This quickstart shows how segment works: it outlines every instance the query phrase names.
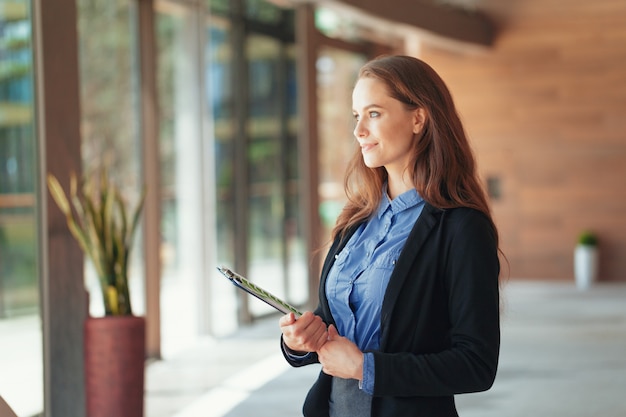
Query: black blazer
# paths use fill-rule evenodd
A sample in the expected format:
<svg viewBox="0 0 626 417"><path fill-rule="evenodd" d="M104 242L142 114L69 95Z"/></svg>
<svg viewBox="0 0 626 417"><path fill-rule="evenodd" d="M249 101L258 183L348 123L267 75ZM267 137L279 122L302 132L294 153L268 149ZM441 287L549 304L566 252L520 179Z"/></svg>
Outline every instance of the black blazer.
<svg viewBox="0 0 626 417"><path fill-rule="evenodd" d="M454 401L454 394L484 391L492 386L496 374L500 342L499 319L499 263L495 234L488 219L481 213L473 209L461 208L442 210L426 204L409 236L393 271L384 297L381 315L381 350L374 352L375 383L371 417L458 417ZM332 378L322 372L308 393L303 410L306 417L327 417L329 412L328 402ZM355 231L357 227L350 229L343 240L334 240L323 266L319 295L320 303L315 312L328 324L334 323L324 289L327 276L337 254ZM314 353L307 361L296 363L284 355L293 366L301 366L319 361Z"/></svg>

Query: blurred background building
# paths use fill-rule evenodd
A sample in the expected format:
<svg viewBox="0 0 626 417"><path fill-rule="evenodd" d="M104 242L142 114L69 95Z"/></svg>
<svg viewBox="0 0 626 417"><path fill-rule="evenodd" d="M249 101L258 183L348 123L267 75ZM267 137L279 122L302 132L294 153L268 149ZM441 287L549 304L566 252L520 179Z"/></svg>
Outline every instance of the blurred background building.
<svg viewBox="0 0 626 417"><path fill-rule="evenodd" d="M157 359L172 355L206 335L218 338L269 313L269 309L242 296L214 269L225 264L297 305L315 305L320 258L336 215L344 202L342 173L353 148L351 90L360 65L383 52L418 56L432 65L449 85L476 153L509 264L503 275L512 279L573 280L573 251L578 235L585 230L596 232L600 242L600 280L626 282L626 117L626 2L613 0L399 0L377 1L203 0L0 0L0 353L0 394L23 416L67 417L82 409L81 323L86 315L103 313L97 297L87 297L96 282L45 188L45 173L55 173L67 187L69 175L108 165L133 200L147 183L148 197L138 250L133 254L133 294L137 311L148 319L147 356Z"/></svg>

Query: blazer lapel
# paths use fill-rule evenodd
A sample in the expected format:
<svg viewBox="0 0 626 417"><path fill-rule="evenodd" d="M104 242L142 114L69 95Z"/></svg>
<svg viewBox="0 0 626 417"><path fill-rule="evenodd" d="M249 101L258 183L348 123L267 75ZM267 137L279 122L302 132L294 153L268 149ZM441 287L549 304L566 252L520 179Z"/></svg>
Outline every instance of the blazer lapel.
<svg viewBox="0 0 626 417"><path fill-rule="evenodd" d="M387 324L391 318L392 311L413 263L420 250L425 243L431 231L438 221L442 211L426 203L421 214L412 229L408 237L404 247L397 261L391 276L384 298L381 313L381 333L380 346L384 349L388 336L388 328Z"/></svg>

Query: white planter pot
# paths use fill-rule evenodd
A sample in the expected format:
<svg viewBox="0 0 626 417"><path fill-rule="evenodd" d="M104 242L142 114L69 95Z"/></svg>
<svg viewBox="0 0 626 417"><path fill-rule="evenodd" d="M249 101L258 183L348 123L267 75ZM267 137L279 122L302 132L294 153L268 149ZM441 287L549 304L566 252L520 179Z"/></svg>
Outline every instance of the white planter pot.
<svg viewBox="0 0 626 417"><path fill-rule="evenodd" d="M598 250L596 246L590 245L579 245L575 248L574 261L574 268L576 284L577 288L581 290L585 290L591 287L592 284L597 280L598 270Z"/></svg>

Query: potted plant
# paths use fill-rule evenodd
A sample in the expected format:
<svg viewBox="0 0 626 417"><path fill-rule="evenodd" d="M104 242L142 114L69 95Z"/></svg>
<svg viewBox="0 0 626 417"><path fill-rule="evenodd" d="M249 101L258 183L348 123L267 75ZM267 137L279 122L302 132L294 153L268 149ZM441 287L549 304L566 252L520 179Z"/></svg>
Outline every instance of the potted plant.
<svg viewBox="0 0 626 417"><path fill-rule="evenodd" d="M584 290L588 289L597 280L598 270L598 240L596 235L590 231L583 231L578 238L578 243L575 249L574 265L575 279L577 288Z"/></svg>
<svg viewBox="0 0 626 417"><path fill-rule="evenodd" d="M73 173L70 178L69 198L54 175L47 175L48 188L55 202L66 217L69 230L95 269L100 285L105 313L104 317L90 317L86 320L84 330L86 400L88 417L142 417L144 404L145 318L133 316L128 280L128 269L134 235L138 225L145 197L145 187L132 214L118 187L109 179L107 170L103 169L98 173L84 176L80 182Z"/></svg>

